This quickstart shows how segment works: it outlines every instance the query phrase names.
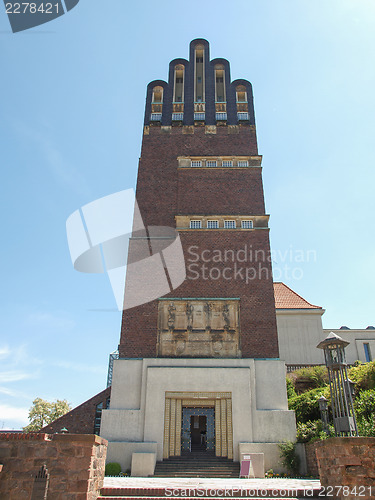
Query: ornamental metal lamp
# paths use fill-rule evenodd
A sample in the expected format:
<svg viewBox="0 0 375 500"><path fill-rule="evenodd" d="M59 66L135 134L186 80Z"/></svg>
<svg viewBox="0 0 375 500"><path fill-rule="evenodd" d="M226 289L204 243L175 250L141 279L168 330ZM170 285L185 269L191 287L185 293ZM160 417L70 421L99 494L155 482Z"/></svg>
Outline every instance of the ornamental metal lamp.
<svg viewBox="0 0 375 500"><path fill-rule="evenodd" d="M329 435L328 416L328 403L327 399L323 396L321 396L318 400L321 417L324 432L328 435Z"/></svg>
<svg viewBox="0 0 375 500"><path fill-rule="evenodd" d="M353 398L350 381L348 377L346 360L345 355L345 347L350 344L334 333L332 331L326 339L319 343L317 347L324 350L325 362L328 370L332 409L335 432L335 436L358 436L358 432L353 405Z"/></svg>

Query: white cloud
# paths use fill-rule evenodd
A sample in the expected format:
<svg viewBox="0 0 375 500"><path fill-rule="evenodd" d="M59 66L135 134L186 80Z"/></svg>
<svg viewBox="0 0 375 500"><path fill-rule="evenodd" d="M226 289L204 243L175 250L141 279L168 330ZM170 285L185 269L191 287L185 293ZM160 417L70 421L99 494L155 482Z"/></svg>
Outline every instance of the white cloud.
<svg viewBox="0 0 375 500"><path fill-rule="evenodd" d="M9 382L14 382L26 379L33 378L33 375L31 374L15 370L10 370L12 371L8 371L0 372L0 383Z"/></svg>
<svg viewBox="0 0 375 500"><path fill-rule="evenodd" d="M3 359L9 356L10 354L10 350L8 346L4 346L0 347L0 359Z"/></svg>
<svg viewBox="0 0 375 500"><path fill-rule="evenodd" d="M20 398L29 400L31 398L28 395L20 391L18 391L4 387L0 386L0 394L3 394L8 396L13 397L20 399Z"/></svg>
<svg viewBox="0 0 375 500"><path fill-rule="evenodd" d="M7 427L6 420L18 422L22 425L26 425L28 422L28 415L29 411L28 408L12 407L12 406L0 404L0 426Z"/></svg>

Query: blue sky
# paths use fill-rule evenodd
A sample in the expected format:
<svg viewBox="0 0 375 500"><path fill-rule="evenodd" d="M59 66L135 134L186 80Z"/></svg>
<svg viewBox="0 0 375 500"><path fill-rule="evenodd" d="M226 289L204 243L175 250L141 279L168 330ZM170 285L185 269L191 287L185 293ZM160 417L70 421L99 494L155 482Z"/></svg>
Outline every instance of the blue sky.
<svg viewBox="0 0 375 500"><path fill-rule="evenodd" d="M262 155L266 205L271 217L271 242L281 279L312 303L325 307L324 328L363 328L374 323L374 208L375 64L375 3L371 0L252 0L171 2L128 2L124 0L81 0L75 9L55 21L28 31L12 34L4 9L0 5L0 58L1 70L0 139L2 226L0 345L0 428L18 428L27 423L27 411L34 397L67 399L75 406L105 388L109 353L118 346L121 319L106 275L76 273L71 264L65 229L66 218L79 207L106 195L135 186L147 83L154 79L166 79L169 61L177 57L188 57L188 43L199 36L209 40L212 57L226 57L231 63L232 79L245 78L253 83L259 150ZM295 255L312 251L317 259L295 263ZM291 252L294 258L290 265L295 271L294 277L283 270Z"/></svg>

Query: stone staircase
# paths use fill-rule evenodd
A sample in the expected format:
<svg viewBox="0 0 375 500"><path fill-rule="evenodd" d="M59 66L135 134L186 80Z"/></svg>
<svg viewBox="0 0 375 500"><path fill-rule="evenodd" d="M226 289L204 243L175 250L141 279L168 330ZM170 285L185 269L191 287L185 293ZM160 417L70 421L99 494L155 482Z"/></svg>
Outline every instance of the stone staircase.
<svg viewBox="0 0 375 500"><path fill-rule="evenodd" d="M121 478L117 484L103 488L97 500L166 500L170 498L185 500L209 500L216 497L218 500L224 498L231 500L242 500L248 498L262 498L266 500L290 500L283 488L278 497L280 487L275 483L266 487L262 481L246 486L250 489L244 497L244 492L239 489L245 487L246 483L239 479L240 463L221 457L216 457L214 452L207 451L196 445L191 452L183 452L181 456L167 459L157 462L153 478L146 478L138 484L131 482L127 484L126 478ZM315 488L313 497L309 494L305 495L302 489L291 500L305 497L316 498L319 493L319 488ZM187 478L214 478L203 483L191 481ZM232 479L227 483L222 481L222 479ZM296 487L292 479L291 488ZM172 478L181 478L180 482ZM170 482L164 478L171 478Z"/></svg>
<svg viewBox="0 0 375 500"><path fill-rule="evenodd" d="M193 450L192 452L184 453L180 456L167 459L157 462L154 475L156 477L163 477L218 478L239 478L240 466L238 462L221 457L216 457L214 452L210 452L201 450Z"/></svg>

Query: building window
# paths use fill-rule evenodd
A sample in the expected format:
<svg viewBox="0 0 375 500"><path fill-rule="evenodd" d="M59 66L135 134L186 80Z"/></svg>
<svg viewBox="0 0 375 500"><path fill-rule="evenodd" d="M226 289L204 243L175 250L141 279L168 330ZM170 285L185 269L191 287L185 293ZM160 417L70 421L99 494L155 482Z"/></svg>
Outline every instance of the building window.
<svg viewBox="0 0 375 500"><path fill-rule="evenodd" d="M219 227L219 221L217 220L208 220L207 223L207 228L210 229L218 229Z"/></svg>
<svg viewBox="0 0 375 500"><path fill-rule="evenodd" d="M202 161L198 160L200 161L196 160L192 160L191 162L191 166L194 167L202 167Z"/></svg>
<svg viewBox="0 0 375 500"><path fill-rule="evenodd" d="M207 160L206 162L206 166L209 167L217 167L217 161L215 160Z"/></svg>
<svg viewBox="0 0 375 500"><path fill-rule="evenodd" d="M236 99L237 103L247 103L247 96L246 87L242 85L240 85L236 87Z"/></svg>
<svg viewBox="0 0 375 500"><path fill-rule="evenodd" d="M174 102L183 102L184 98L184 69L185 69L183 65L176 65L175 68L175 75L174 90L174 94L173 98Z"/></svg>
<svg viewBox="0 0 375 500"><path fill-rule="evenodd" d="M162 113L151 113L151 118L150 116L151 121L161 121L162 117Z"/></svg>
<svg viewBox="0 0 375 500"><path fill-rule="evenodd" d="M95 420L94 423L94 434L98 435L100 434L101 416L102 418L103 401L96 406Z"/></svg>
<svg viewBox="0 0 375 500"><path fill-rule="evenodd" d="M369 343L365 343L363 344L364 348L366 362L370 362L372 361L372 357L370 348Z"/></svg>
<svg viewBox="0 0 375 500"><path fill-rule="evenodd" d="M222 162L222 166L225 167L232 167L233 165L233 161L231 160L223 160Z"/></svg>
<svg viewBox="0 0 375 500"><path fill-rule="evenodd" d="M183 121L183 113L172 113L172 121Z"/></svg>
<svg viewBox="0 0 375 500"><path fill-rule="evenodd" d="M199 121L204 121L205 119L205 113L194 113L194 120Z"/></svg>
<svg viewBox="0 0 375 500"><path fill-rule="evenodd" d="M244 229L252 229L253 227L253 221L251 220L245 220L241 221L241 228Z"/></svg>
<svg viewBox="0 0 375 500"><path fill-rule="evenodd" d="M245 112L239 112L237 113L238 119L238 120L243 121L248 121L249 119L249 113Z"/></svg>
<svg viewBox="0 0 375 500"><path fill-rule="evenodd" d="M248 167L249 165L248 160L238 160L237 165L239 167Z"/></svg>
<svg viewBox="0 0 375 500"><path fill-rule="evenodd" d="M224 228L227 229L235 229L236 227L236 221L234 220L225 220L224 223Z"/></svg>
<svg viewBox="0 0 375 500"><path fill-rule="evenodd" d="M201 220L191 220L190 223L190 228L193 229L200 229L202 228L202 224Z"/></svg>
<svg viewBox="0 0 375 500"><path fill-rule="evenodd" d="M204 79L204 49L203 45L197 45L195 48L195 102L204 102L205 98Z"/></svg>
<svg viewBox="0 0 375 500"><path fill-rule="evenodd" d="M224 70L224 66L222 65L215 65L215 101L218 102L224 102L226 101L225 96L225 85Z"/></svg>
<svg viewBox="0 0 375 500"><path fill-rule="evenodd" d="M221 112L217 113L216 114L216 120L219 121L224 121L222 120L226 121L227 119L227 113Z"/></svg>
<svg viewBox="0 0 375 500"><path fill-rule="evenodd" d="M153 88L152 97L152 103L159 104L161 104L163 101L163 87L159 86L157 86Z"/></svg>

